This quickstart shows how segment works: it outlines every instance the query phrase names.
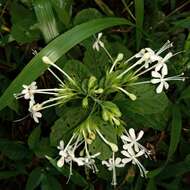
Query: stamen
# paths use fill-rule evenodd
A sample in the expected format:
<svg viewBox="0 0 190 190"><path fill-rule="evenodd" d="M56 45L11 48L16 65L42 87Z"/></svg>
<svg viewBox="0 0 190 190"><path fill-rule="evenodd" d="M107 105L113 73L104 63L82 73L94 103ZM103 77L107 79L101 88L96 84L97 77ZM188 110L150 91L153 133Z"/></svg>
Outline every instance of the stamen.
<svg viewBox="0 0 190 190"><path fill-rule="evenodd" d="M50 60L47 56L43 56L42 59L42 61L46 64L52 65L54 67L67 77L69 81L70 81L74 84L75 84L74 80L65 72L59 67Z"/></svg>
<svg viewBox="0 0 190 190"><path fill-rule="evenodd" d="M62 85L66 85L62 82L64 81L60 81L62 80L49 68L48 67L49 72L59 81Z"/></svg>
<svg viewBox="0 0 190 190"><path fill-rule="evenodd" d="M112 62L114 62L114 60L109 52L105 47L104 45L103 47L102 47Z"/></svg>
<svg viewBox="0 0 190 190"><path fill-rule="evenodd" d="M158 55L165 51L165 50L170 48L173 47L173 43L172 43L168 40L161 48L156 54L157 55Z"/></svg>
<svg viewBox="0 0 190 190"><path fill-rule="evenodd" d="M96 127L95 131L96 130L98 134L105 143L109 146L111 147L109 148L111 148L113 152L117 152L118 150L118 146L115 144L111 142L110 142L104 138L104 137L98 129Z"/></svg>
<svg viewBox="0 0 190 190"><path fill-rule="evenodd" d="M120 87L115 87L118 89L128 96L131 100L135 101L137 97L135 95L131 93L130 93L124 89Z"/></svg>
<svg viewBox="0 0 190 190"><path fill-rule="evenodd" d="M119 53L111 68L109 72L110 74L112 72L117 63L123 59L124 55L121 53Z"/></svg>
<svg viewBox="0 0 190 190"><path fill-rule="evenodd" d="M115 154L114 151L112 155L113 167L113 172L112 181L112 185L115 186L117 185L116 173L115 162Z"/></svg>

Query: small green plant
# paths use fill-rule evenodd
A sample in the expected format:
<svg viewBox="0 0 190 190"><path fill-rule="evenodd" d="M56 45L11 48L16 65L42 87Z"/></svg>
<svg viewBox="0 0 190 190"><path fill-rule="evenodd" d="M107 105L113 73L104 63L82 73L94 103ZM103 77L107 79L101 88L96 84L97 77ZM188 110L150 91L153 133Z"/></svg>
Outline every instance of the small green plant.
<svg viewBox="0 0 190 190"><path fill-rule="evenodd" d="M111 55L101 39L103 33L99 33L97 38L92 47L96 52L105 51L107 58L104 71L99 79L93 75L83 79L72 76L54 63L49 57L43 56L41 62L50 66L48 70L55 78L59 84L56 88L44 89L38 89L35 81L28 85L23 85L23 90L14 96L18 99L23 97L29 101L29 113L36 123L39 123L39 119L42 118L42 111L51 107L63 107L66 103L71 102L73 107L70 107L70 109L79 104L81 112L84 112L84 117L78 124L71 129L71 135L67 140L60 138L57 147L59 151L59 157L57 161L57 166L61 168L68 163L70 167L70 172L69 176L72 176L72 167L74 163L92 170L94 173L98 172L98 168L96 164L97 159L102 160L102 164L107 166L108 170L113 171L112 182L113 186L117 184L116 177L116 168L124 168L126 164L131 163L138 166L141 177L146 177L147 171L139 160L143 155L147 158L151 155L151 151L148 150L138 142L142 137L144 133L141 129L137 136L134 128L126 129L126 122L122 118L123 114L118 105L116 100L120 97L127 100L134 102L139 98L133 87L137 88L142 85L157 85L156 90L157 95L164 90L169 88L169 81L185 81L184 73L174 76L168 76L168 72L167 61L176 55L170 52L162 56L165 51L173 46L169 40L156 52L150 48L144 48L130 58L126 59L124 53L119 53L115 58ZM50 98L40 103L36 102L35 96L39 94L46 96L50 96ZM103 151L98 147L98 143L107 145ZM54 70L55 69L63 74L64 79L60 78ZM119 146L119 139L122 141L123 145ZM46 158L52 160L48 155ZM95 150L92 149L95 145Z"/></svg>

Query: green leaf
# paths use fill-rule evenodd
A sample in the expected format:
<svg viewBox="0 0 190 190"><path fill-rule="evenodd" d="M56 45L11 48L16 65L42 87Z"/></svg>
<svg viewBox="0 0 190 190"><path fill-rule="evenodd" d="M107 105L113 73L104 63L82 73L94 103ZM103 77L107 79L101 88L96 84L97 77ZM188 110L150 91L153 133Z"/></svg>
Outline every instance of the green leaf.
<svg viewBox="0 0 190 190"><path fill-rule="evenodd" d="M28 144L30 148L30 149L34 149L37 145L39 143L41 132L41 128L39 127L35 128L34 129L30 135L28 139Z"/></svg>
<svg viewBox="0 0 190 190"><path fill-rule="evenodd" d="M130 22L124 19L118 18L105 18L101 19L96 19L80 25L76 26L58 37L50 43L37 54L27 65L17 77L11 84L1 97L0 100L0 110L1 110L9 104L14 99L13 94L19 92L21 89L23 84L28 84L30 83L37 78L47 69L47 65L43 64L41 60L43 56L47 56L54 62L55 62L61 57L69 50L77 44L83 40L87 38L93 34L109 27L115 26L118 25L132 25Z"/></svg>
<svg viewBox="0 0 190 190"><path fill-rule="evenodd" d="M178 105L174 105L172 108L172 126L171 130L170 145L168 153L168 157L167 159L168 161L175 152L177 148L178 144L180 140L181 134L182 124L182 120L180 111Z"/></svg>
<svg viewBox="0 0 190 190"><path fill-rule="evenodd" d="M189 86L184 89L186 90L183 90L179 99L189 99L190 97L190 86Z"/></svg>
<svg viewBox="0 0 190 190"><path fill-rule="evenodd" d="M114 12L108 7L108 5L101 0L95 0L96 3L104 13L108 16L114 16Z"/></svg>
<svg viewBox="0 0 190 190"><path fill-rule="evenodd" d="M97 157L101 160L105 160L111 157L112 153L112 151L109 145L105 144L105 143L97 133L96 134L96 139L89 145L89 149L92 154L95 154L99 152L102 153ZM117 135L116 131L114 127L108 123L98 118L96 118L96 122L99 128L100 133L101 132L105 139L112 143L115 143L117 146Z"/></svg>
<svg viewBox="0 0 190 190"><path fill-rule="evenodd" d="M86 78L89 78L91 75L90 71L88 69L84 64L77 60L70 60L66 62L63 68L66 73L70 73L69 74L71 77L76 79L77 80L82 81Z"/></svg>
<svg viewBox="0 0 190 190"><path fill-rule="evenodd" d="M33 3L34 8L38 22L39 27L43 35L46 42L46 43L50 41L59 35L59 33L57 28L56 21L53 11L51 1L43 0L34 0Z"/></svg>
<svg viewBox="0 0 190 190"><path fill-rule="evenodd" d="M43 177L43 173L42 168L38 167L33 170L32 171L29 176L27 180L26 186L26 190L33 190L40 184Z"/></svg>
<svg viewBox="0 0 190 190"><path fill-rule="evenodd" d="M80 107L72 107L63 109L63 111L61 115L61 119L60 117L51 128L50 141L52 146L56 146L58 145L60 140L62 139L66 142L68 141L72 134L73 130L76 126L80 124L81 120L82 122L83 120L86 115L86 114L85 110Z"/></svg>
<svg viewBox="0 0 190 190"><path fill-rule="evenodd" d="M15 40L21 43L25 43L30 42L39 38L39 31L35 28L36 20L34 13L26 8L20 4L15 2L13 2L11 6L11 17L12 23L11 34Z"/></svg>
<svg viewBox="0 0 190 190"><path fill-rule="evenodd" d="M85 178L80 175L79 173L74 170L71 172L73 173L70 179L73 183L82 187L88 187L89 185ZM47 158L54 167L62 174L67 177L69 177L70 173L70 170L68 166L64 166L61 168L60 169L57 165L57 161L49 157L47 157Z"/></svg>
<svg viewBox="0 0 190 190"><path fill-rule="evenodd" d="M154 179L150 179L148 182L146 189L147 190L157 190L156 184Z"/></svg>
<svg viewBox="0 0 190 190"><path fill-rule="evenodd" d="M39 157L43 157L42 158L46 156L46 155L49 156L54 156L56 152L56 150L50 146L50 141L48 137L43 137L37 145L35 149L34 150L35 154Z"/></svg>
<svg viewBox="0 0 190 190"><path fill-rule="evenodd" d="M90 8L86 9L81 10L83 11L78 12L74 19L74 25L82 24L82 23L95 19L101 18L102 16L102 15L97 9L93 8Z"/></svg>
<svg viewBox="0 0 190 190"><path fill-rule="evenodd" d="M19 175L24 173L21 171L0 171L0 180L7 179L13 177L17 177L15 176Z"/></svg>
<svg viewBox="0 0 190 190"><path fill-rule="evenodd" d="M181 176L185 173L190 171L190 155L187 155L184 161L182 161L177 163L171 164L164 168L164 169L157 177L158 180L169 179L172 177L179 177Z"/></svg>
<svg viewBox="0 0 190 190"><path fill-rule="evenodd" d="M136 39L137 51L140 47L140 45L142 37L142 32L141 32L143 28L144 16L144 0L135 0L135 8L136 24Z"/></svg>
<svg viewBox="0 0 190 190"><path fill-rule="evenodd" d="M67 27L69 24L71 19L72 13L72 8L73 0L51 0L52 3L57 14L60 21Z"/></svg>
<svg viewBox="0 0 190 190"><path fill-rule="evenodd" d="M61 184L59 182L56 178L50 175L46 174L43 176L43 178L41 184L41 189L44 190L62 190Z"/></svg>
<svg viewBox="0 0 190 190"><path fill-rule="evenodd" d="M159 113L149 114L145 115L129 112L124 112L125 117L128 125L130 125L130 127L136 128L143 127L148 128L152 128L158 130L164 130L167 125L168 120L170 116L170 112L169 109L165 109L163 112Z"/></svg>
<svg viewBox="0 0 190 190"><path fill-rule="evenodd" d="M175 21L173 24L177 27L182 28L190 28L190 17L187 17L187 18Z"/></svg>
<svg viewBox="0 0 190 190"><path fill-rule="evenodd" d="M137 96L137 98L134 102L129 99L124 98L116 101L124 111L122 112L129 112L144 115L150 114L154 114L162 112L166 109L169 104L168 98L167 97L164 93L158 94L156 93L154 88L150 85L139 85L129 89L129 91Z"/></svg>
<svg viewBox="0 0 190 190"><path fill-rule="evenodd" d="M14 141L12 141L5 139L0 139L0 151L4 154L9 158L13 160L21 160L25 158L29 158L31 156L31 152L22 144L18 142Z"/></svg>

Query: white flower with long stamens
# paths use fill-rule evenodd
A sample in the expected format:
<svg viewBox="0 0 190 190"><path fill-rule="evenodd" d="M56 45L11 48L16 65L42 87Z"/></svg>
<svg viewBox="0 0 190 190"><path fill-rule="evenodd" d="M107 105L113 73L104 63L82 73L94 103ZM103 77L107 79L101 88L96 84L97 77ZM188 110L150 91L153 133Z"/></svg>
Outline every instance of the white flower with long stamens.
<svg viewBox="0 0 190 190"><path fill-rule="evenodd" d="M166 91L169 87L169 85L167 81L166 80L164 73L162 74L159 73L155 71L151 71L153 72L151 74L153 78L154 76L154 79L151 79L151 83L153 84L157 84L159 83L158 87L156 88L156 92L159 93L161 93L165 87Z"/></svg>
<svg viewBox="0 0 190 190"><path fill-rule="evenodd" d="M182 74L170 77L165 77L165 70L164 72L163 67L161 71L163 73L161 74L155 71L152 71L152 77L153 77L155 78L151 79L151 83L154 84L158 84L159 82L159 84L156 90L157 93L161 93L165 87L166 91L169 87L169 85L167 81L179 81L177 80L181 81L185 81L185 77L181 77L185 74L183 72Z"/></svg>
<svg viewBox="0 0 190 190"><path fill-rule="evenodd" d="M139 162L138 157L140 157L144 155L145 154L144 150L140 150L139 152L135 153L133 149L130 147L128 147L127 151L125 150L121 151L121 155L122 154L127 158L123 158L122 161L123 164L128 164L126 163L132 162L133 165L137 165L140 171L140 173L142 177L146 177L147 172L143 165Z"/></svg>
<svg viewBox="0 0 190 190"><path fill-rule="evenodd" d="M167 53L165 57L160 59L156 65L155 70L157 72L161 70L162 70L162 74L167 75L168 74L168 70L167 66L165 62L169 60L173 55L170 51L168 54Z"/></svg>
<svg viewBox="0 0 190 190"><path fill-rule="evenodd" d="M124 167L124 164L122 163L122 159L118 157L114 160L111 158L107 161L103 160L105 161L102 161L102 165L106 165L107 166L109 171L113 170L113 167L118 167L119 168Z"/></svg>
<svg viewBox="0 0 190 190"><path fill-rule="evenodd" d="M104 44L101 40L101 38L103 34L102 33L98 33L98 36L96 40L93 45L93 49L99 51L100 49L100 47L104 47Z"/></svg>
<svg viewBox="0 0 190 190"><path fill-rule="evenodd" d="M33 101L34 103L34 95L35 91L37 88L36 82L34 81L29 85L23 85L23 89L24 88L21 92L22 93L14 94L17 99L20 98L24 97L24 99L29 100L29 99Z"/></svg>
<svg viewBox="0 0 190 190"><path fill-rule="evenodd" d="M93 155L88 155L85 157L79 157L78 160L77 164L80 166L85 166L91 169L92 169L93 173L99 172L98 171L98 170L95 164L95 159L93 159L97 157L102 153L98 152L100 153L97 153Z"/></svg>
<svg viewBox="0 0 190 190"><path fill-rule="evenodd" d="M122 163L122 159L118 157L116 158L115 159L115 154L113 151L112 157L113 158L111 158L107 161L103 160L105 161L102 161L102 165L106 165L108 169L108 170L113 172L112 181L112 185L115 185L113 186L117 185L116 174L116 167L119 168L126 166L124 165L126 164Z"/></svg>
<svg viewBox="0 0 190 190"><path fill-rule="evenodd" d="M144 131L141 130L136 136L135 131L133 128L130 128L129 131L125 131L125 136L124 134L120 136L122 137L121 138L124 144L123 147L124 150L128 150L129 147L134 147L134 150L137 152L141 151L139 150L144 150L145 154L145 155L147 158L150 153L147 149L138 142L143 136L144 135Z"/></svg>
<svg viewBox="0 0 190 190"><path fill-rule="evenodd" d="M29 110L31 114L32 117L36 123L39 123L39 119L37 119L42 117L42 115L39 111L41 110L42 106L39 104L34 104L34 102L32 101L29 102L30 106L29 104Z"/></svg>
<svg viewBox="0 0 190 190"><path fill-rule="evenodd" d="M25 99L33 99L34 97L34 95L33 90L34 92L37 88L36 82L35 81L33 82L29 85L27 86L28 85L23 85L23 89L24 88L21 93L22 94L23 94Z"/></svg>
<svg viewBox="0 0 190 190"><path fill-rule="evenodd" d="M143 63L145 63L142 66L135 71L135 74L142 70L144 68L146 68L146 70L141 73L140 73L136 76L139 76L145 73L154 68L155 68L155 65L150 68L148 68L150 63L156 62L163 61L163 59L160 55L162 52L169 48L173 46L171 42L169 41L168 41L156 52L154 51L150 48L145 48L141 50L136 54L130 58L126 61L123 63L125 64L134 59L135 58L141 58L138 61L133 64L123 72L119 75L118 76L117 78L121 78L123 76L128 72L135 68L137 66ZM164 59L167 59L167 55L166 55ZM168 60L170 58L169 56ZM168 55L170 55L169 53Z"/></svg>

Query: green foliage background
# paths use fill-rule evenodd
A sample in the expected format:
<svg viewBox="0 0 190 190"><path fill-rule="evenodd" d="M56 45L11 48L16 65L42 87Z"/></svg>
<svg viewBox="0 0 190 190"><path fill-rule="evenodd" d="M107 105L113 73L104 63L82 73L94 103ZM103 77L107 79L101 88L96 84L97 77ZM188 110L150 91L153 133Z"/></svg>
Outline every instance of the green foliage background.
<svg viewBox="0 0 190 190"><path fill-rule="evenodd" d="M47 55L68 72L83 78L93 75L99 78L105 66L106 55L102 52L98 53L93 51L91 47L96 33L103 30L105 35L104 40L111 53L115 56L119 51L129 57L143 47L150 47L158 50L167 40L174 41L174 52L180 52L169 64L172 75L183 72L189 77L190 59L190 0L111 0L107 1L98 0L0 0L0 11L0 53L1 57L0 62L0 153L0 189L28 190L39 189L45 190L78 189L111 189L111 174L99 165L100 171L96 176L84 172L82 168L74 168L74 174L66 185L69 169L66 165L62 169L57 168L55 160L48 161L45 156L55 157L57 154L56 145L61 138L68 138L71 129L80 122L84 114L78 105L66 105L60 109L51 109L44 112L42 122L37 126L30 117L17 121L19 119L27 115L27 102L14 100L13 93L19 92L23 84L27 84L36 79L41 86L49 87L55 82L47 72L41 61L42 56ZM144 164L150 171L147 179L141 178L134 168L122 169L118 171L118 185L115 189L144 190L189 190L190 186L190 97L189 78L183 83L174 82L166 94L156 95L153 88L148 85L134 89L139 98L134 102L124 100L122 96L114 99L124 114L122 118L126 120L128 126L137 129L144 129L145 133L144 143L154 152L152 160L147 160ZM111 129L103 135L110 137ZM98 148L100 144L96 143L93 148ZM35 51L40 52L34 56Z"/></svg>

